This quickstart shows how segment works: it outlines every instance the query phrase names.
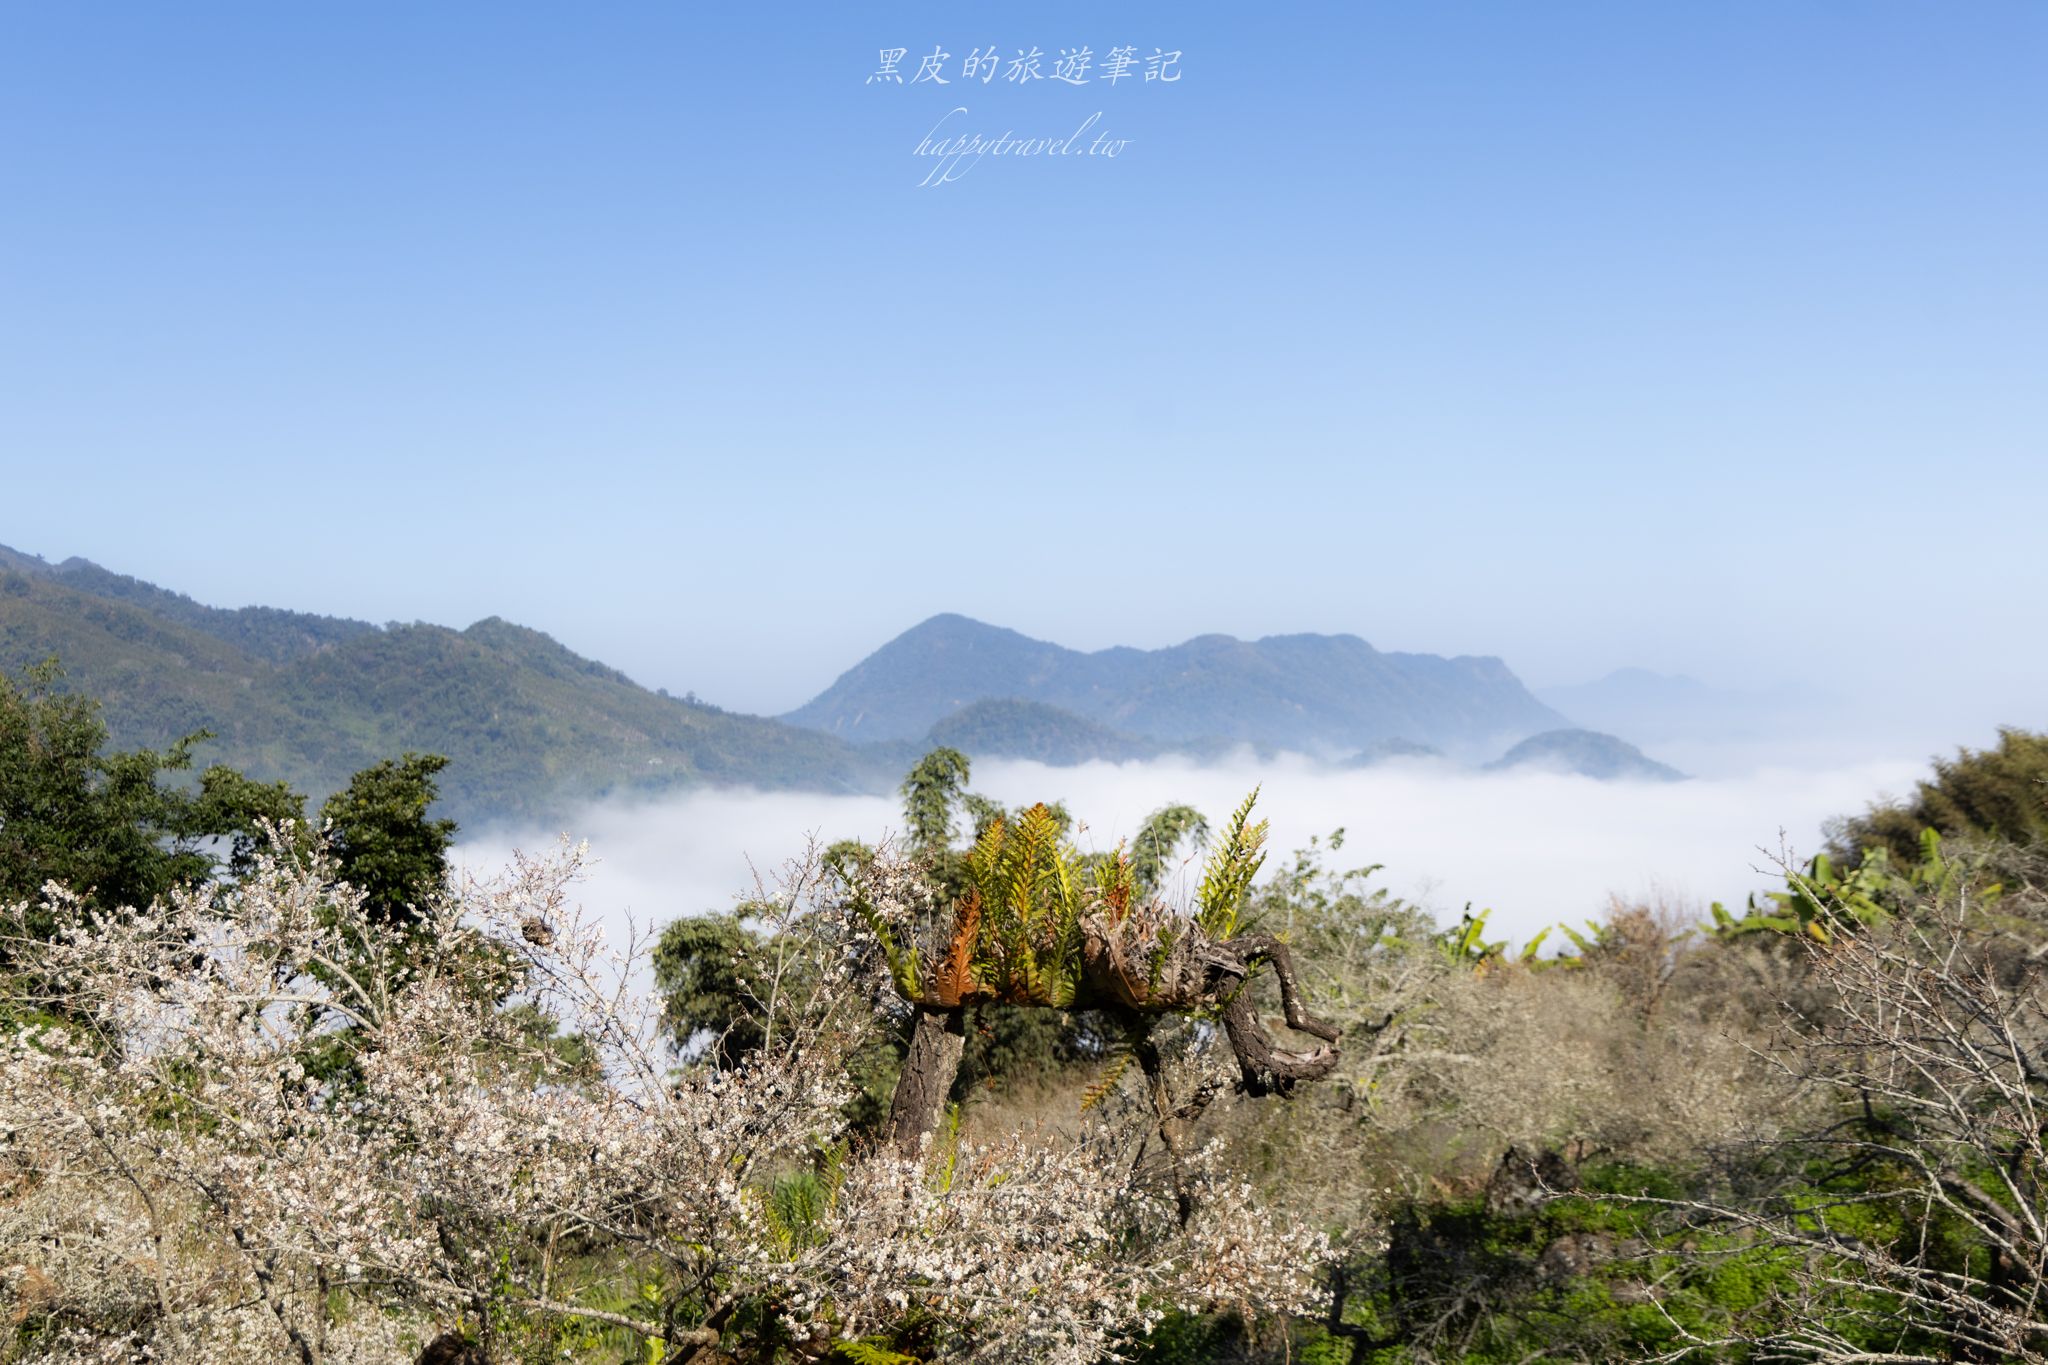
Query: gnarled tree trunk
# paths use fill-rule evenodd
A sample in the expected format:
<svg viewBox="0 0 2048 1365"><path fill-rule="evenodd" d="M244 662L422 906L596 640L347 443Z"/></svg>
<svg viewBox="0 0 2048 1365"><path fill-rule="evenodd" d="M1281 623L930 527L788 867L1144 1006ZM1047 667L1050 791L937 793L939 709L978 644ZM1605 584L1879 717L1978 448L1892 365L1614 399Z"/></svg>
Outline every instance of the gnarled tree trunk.
<svg viewBox="0 0 2048 1365"><path fill-rule="evenodd" d="M1307 1012L1303 1005L1291 956L1285 944L1270 934L1255 933L1220 941L1190 927L1161 954L1139 958L1143 945L1130 943L1097 916L1082 922L1080 940L1081 977L1070 1009L1104 1009L1128 1018L1218 1011L1239 1069L1241 1089L1254 1097L1275 1093L1328 1074L1338 1061L1338 1030ZM936 1131L964 1049L964 1004L919 1002L911 1046L900 1073L884 1138L885 1145L906 1158L918 1156L928 1135ZM1272 965L1288 1026L1320 1041L1307 1052L1276 1048L1253 1007L1247 986L1260 963ZM1030 1000L997 1000L993 1003L1030 1004Z"/></svg>
<svg viewBox="0 0 2048 1365"><path fill-rule="evenodd" d="M938 1008L918 1006L910 1047L902 1066L883 1138L886 1146L905 1159L918 1157L928 1136L936 1132L964 1051L964 1007Z"/></svg>

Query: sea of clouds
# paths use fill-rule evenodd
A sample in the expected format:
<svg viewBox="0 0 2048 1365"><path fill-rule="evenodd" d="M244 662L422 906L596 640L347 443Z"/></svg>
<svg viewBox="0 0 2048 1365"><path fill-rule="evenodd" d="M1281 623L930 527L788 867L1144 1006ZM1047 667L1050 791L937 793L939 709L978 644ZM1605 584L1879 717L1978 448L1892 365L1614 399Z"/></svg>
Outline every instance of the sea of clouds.
<svg viewBox="0 0 2048 1365"><path fill-rule="evenodd" d="M1176 760L1054 768L1027 762L977 761L971 787L1009 805L1062 800L1080 823L1075 839L1083 849L1107 849L1136 830L1150 812L1172 801L1195 805L1217 826L1255 785L1260 789L1259 811L1271 820L1276 861L1314 836L1345 829L1342 867L1381 863L1380 883L1454 923L1465 904L1493 910L1492 930L1519 941L1557 920L1577 922L1602 913L1612 896L1685 902L1704 914L1708 901L1738 904L1752 891L1779 884L1774 865L1782 850L1802 861L1818 848L1827 819L1860 811L1880 793L1909 791L1925 760L1869 760L1808 767L1762 767L1744 774L1668 783L1609 782L1543 772L1477 773L1432 760L1348 770L1287 756L1213 764ZM458 864L482 875L505 865L513 849L542 852L565 835L588 842L592 861L580 894L618 932L730 906L816 838L877 840L901 828L900 804L895 798L725 789L692 791L658 803L608 803L591 806L560 827L482 831L457 849Z"/></svg>

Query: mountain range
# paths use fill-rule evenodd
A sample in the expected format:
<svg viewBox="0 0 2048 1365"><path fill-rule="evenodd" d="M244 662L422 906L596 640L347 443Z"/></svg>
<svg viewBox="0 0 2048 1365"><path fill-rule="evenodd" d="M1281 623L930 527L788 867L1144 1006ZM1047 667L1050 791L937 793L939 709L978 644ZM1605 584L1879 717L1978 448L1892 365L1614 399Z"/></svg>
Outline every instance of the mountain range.
<svg viewBox="0 0 2048 1365"><path fill-rule="evenodd" d="M1249 641L1209 634L1158 651L1119 647L1086 654L952 614L933 617L890 641L784 720L864 743L919 737L958 711L992 699L1013 699L1063 711L1140 744L1207 747L1237 743L1338 757L1388 740L1410 741L1450 751L1498 747L1571 722L1536 699L1498 658L1386 653L1351 635L1286 635Z"/></svg>
<svg viewBox="0 0 2048 1365"><path fill-rule="evenodd" d="M537 632L493 616L460 630L426 623L382 625L266 607L221 609L76 557L56 564L0 546L0 671L12 675L56 655L70 686L100 699L116 746L159 748L197 729L213 733L199 760L226 763L264 780L285 779L316 800L374 761L410 750L448 755L441 783L447 811L466 825L557 817L587 800L704 785L885 792L926 749L944 743L978 756L1024 758L1055 764L1288 749L1358 763L1444 753L1479 757L1533 737L1572 728L1496 659L1384 653L1353 636L1290 635L1248 642L1211 634L1167 649L1078 652L956 615L934 617L884 645L805 706L779 719L745 715L649 689ZM1553 742L1540 758L1609 775L1650 775L1596 737Z"/></svg>

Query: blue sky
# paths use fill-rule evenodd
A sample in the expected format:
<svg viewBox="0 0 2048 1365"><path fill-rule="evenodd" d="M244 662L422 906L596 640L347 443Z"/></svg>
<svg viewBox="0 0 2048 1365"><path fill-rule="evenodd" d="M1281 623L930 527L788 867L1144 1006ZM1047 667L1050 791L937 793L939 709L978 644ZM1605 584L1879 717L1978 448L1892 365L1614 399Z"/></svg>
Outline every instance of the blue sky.
<svg viewBox="0 0 2048 1365"><path fill-rule="evenodd" d="M1959 743L1998 720L2048 726L2040 517L2048 482L2048 8L2030 4L1022 4L9 5L0 15L0 542L53 557L77 553L227 606L257 601L379 620L515 618L655 685L755 711L793 707L882 640L935 611L957 610L1080 647L1165 644L1202 632L1354 631L1384 648L1498 654L1535 683L1578 681L1632 663L1749 687L1796 681L1933 715ZM935 190L910 149L955 104L975 131L1060 137L1093 113L1130 146L1120 158L992 161ZM1181 50L1179 83L968 85L961 59L982 45ZM948 87L863 84L881 48L951 52Z"/></svg>

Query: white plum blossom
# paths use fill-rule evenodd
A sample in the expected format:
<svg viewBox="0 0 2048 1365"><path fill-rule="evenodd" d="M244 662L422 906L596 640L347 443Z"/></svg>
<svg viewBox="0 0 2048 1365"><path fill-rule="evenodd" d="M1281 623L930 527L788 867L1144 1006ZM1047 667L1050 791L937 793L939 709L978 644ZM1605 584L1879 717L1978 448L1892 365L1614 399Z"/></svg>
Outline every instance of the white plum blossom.
<svg viewBox="0 0 2048 1365"><path fill-rule="evenodd" d="M730 1068L679 1057L643 981L647 940L613 945L570 895L585 852L571 845L449 889L407 934L384 930L329 865L280 841L239 884L182 891L153 906L105 913L53 886L44 899L59 932L39 938L25 904L0 913L0 1302L47 1360L303 1361L305 1365L402 1360L444 1326L582 1322L668 1342L664 1359L714 1361L745 1332L774 1331L790 1342L886 1337L915 1320L937 1360L1092 1362L1178 1306L1282 1314L1308 1306L1321 1237L1275 1226L1214 1160L1188 1163L1207 1196L1188 1218L1142 1152L1143 1125L1099 1119L1081 1138L965 1143L916 1163L868 1151L848 1133L849 1057L880 1035L875 955L858 918L833 905L813 859L792 868L773 910L777 959L759 964L770 1041ZM593 1266L654 1289L632 1313L591 1288ZM913 914L928 896L909 869L888 872L891 913Z"/></svg>

